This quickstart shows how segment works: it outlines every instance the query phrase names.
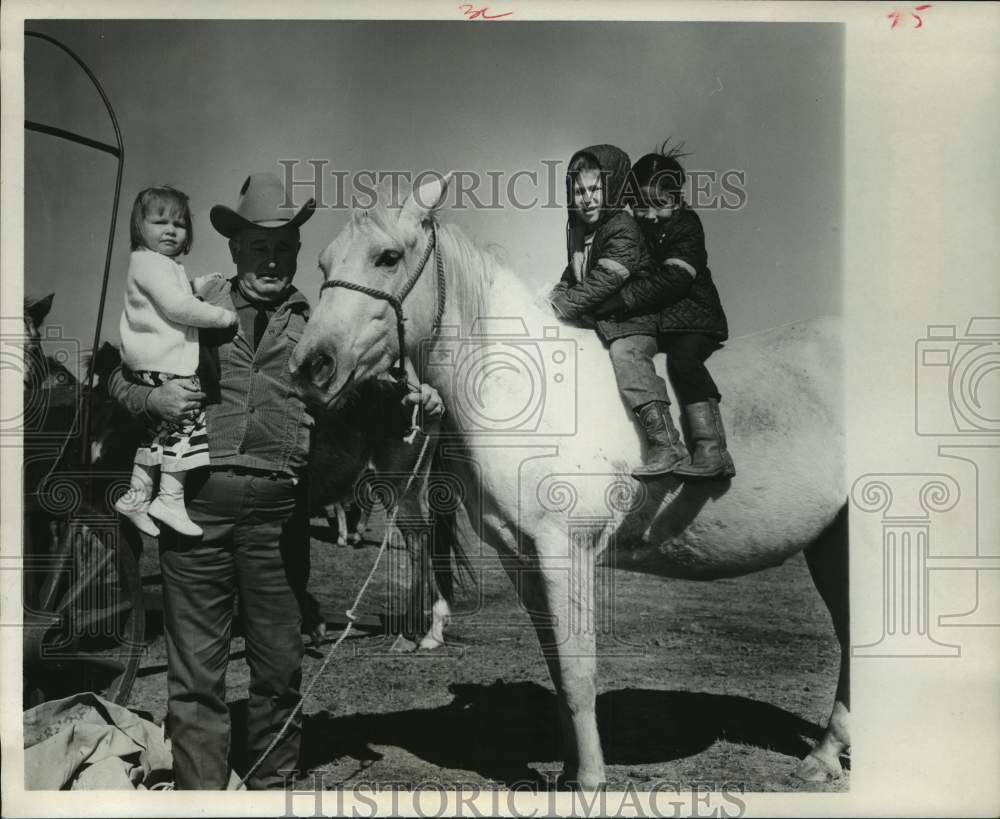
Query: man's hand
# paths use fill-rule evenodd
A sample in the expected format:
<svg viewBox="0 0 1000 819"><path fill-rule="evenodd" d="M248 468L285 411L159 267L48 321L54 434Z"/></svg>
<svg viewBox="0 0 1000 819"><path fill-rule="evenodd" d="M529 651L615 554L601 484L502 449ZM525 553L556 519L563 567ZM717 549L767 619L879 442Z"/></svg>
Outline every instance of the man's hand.
<svg viewBox="0 0 1000 819"><path fill-rule="evenodd" d="M201 390L195 387L192 379L178 378L169 381L159 387L152 389L147 400L147 408L149 413L160 419L176 424L182 423L186 420L194 420L206 396Z"/></svg>
<svg viewBox="0 0 1000 819"><path fill-rule="evenodd" d="M431 417L440 417L445 412L445 406L438 391L427 383L420 383L418 389L404 396L402 400L402 404L421 405L426 416Z"/></svg>

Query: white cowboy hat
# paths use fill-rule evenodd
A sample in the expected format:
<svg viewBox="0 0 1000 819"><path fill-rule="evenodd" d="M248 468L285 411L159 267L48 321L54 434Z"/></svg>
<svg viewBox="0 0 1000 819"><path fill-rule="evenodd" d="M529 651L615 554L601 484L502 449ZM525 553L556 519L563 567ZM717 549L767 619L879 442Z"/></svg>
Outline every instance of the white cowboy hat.
<svg viewBox="0 0 1000 819"><path fill-rule="evenodd" d="M249 227L264 228L297 228L308 220L314 213L315 199L311 198L296 212L291 208L282 206L287 200L284 186L276 174L265 172L248 175L240 190L240 195L235 210L223 205L215 205L210 212L210 220L215 229L224 236L232 237L242 229Z"/></svg>

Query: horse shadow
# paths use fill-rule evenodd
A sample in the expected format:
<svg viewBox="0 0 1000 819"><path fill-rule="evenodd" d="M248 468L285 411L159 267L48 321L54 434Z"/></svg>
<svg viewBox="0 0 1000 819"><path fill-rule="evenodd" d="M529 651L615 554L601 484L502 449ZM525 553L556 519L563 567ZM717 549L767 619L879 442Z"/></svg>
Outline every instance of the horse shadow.
<svg viewBox="0 0 1000 819"><path fill-rule="evenodd" d="M615 565L621 568L645 571L655 574L662 572L662 556L657 547L681 535L695 520L709 501L716 501L729 491L732 483L731 479L682 482L672 475L638 484L635 504L620 522L615 536L619 546L614 551ZM606 562L612 557L610 551L605 557ZM675 565L671 570L678 571Z"/></svg>
<svg viewBox="0 0 1000 819"><path fill-rule="evenodd" d="M509 787L524 783L545 786L549 783L528 764L562 761L556 695L536 682L497 682L491 685L453 684L449 688L454 700L445 706L380 714L333 715L324 711L305 717L300 766L305 772L343 758L352 758L362 765L383 758L372 746L385 745L396 746L440 768L470 770ZM681 691L625 688L598 695L597 714L607 765L657 764L694 756L721 740L758 747L802 759L812 748L804 739L818 740L822 728L779 707L743 697ZM237 735L246 720L233 714L234 750L245 746ZM241 770L247 760L233 758L234 768ZM245 713L246 701L232 705Z"/></svg>

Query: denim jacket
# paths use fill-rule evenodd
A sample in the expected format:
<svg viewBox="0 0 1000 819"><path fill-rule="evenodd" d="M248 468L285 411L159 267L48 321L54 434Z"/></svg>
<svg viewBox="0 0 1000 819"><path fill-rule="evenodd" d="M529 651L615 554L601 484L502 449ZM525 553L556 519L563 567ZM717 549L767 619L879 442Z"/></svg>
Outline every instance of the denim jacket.
<svg viewBox="0 0 1000 819"><path fill-rule="evenodd" d="M204 381L217 387L217 394L209 397L206 409L209 449L212 465L236 466L299 477L307 467L314 419L295 392L288 364L291 354L302 335L309 315L309 303L300 292L293 288L291 294L275 311L256 351L240 329L202 331L199 375L207 375L206 370L216 370ZM116 369L108 383L112 394L132 415L143 415L150 388L130 383ZM220 278L211 283L202 294L206 302L235 311L231 295L234 281Z"/></svg>

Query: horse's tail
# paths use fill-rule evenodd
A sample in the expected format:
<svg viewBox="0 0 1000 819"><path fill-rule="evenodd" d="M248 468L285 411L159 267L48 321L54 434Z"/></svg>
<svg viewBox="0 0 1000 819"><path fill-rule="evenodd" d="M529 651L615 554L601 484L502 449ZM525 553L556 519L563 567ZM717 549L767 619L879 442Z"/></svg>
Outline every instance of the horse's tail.
<svg viewBox="0 0 1000 819"><path fill-rule="evenodd" d="M476 579L471 560L461 541L457 519L458 507L450 507L431 511L433 519L433 533L430 556L435 585L440 593L450 605L454 601L456 581L460 587L475 587ZM440 448L435 448L432 456L431 467L432 474L444 471ZM442 419L442 431L446 424Z"/></svg>

